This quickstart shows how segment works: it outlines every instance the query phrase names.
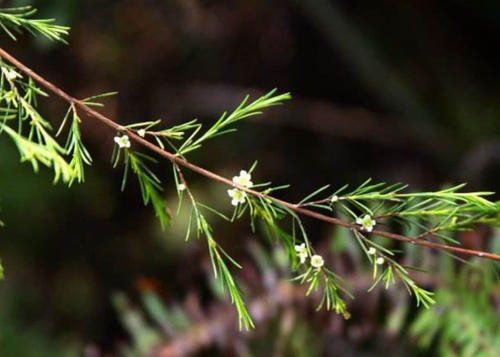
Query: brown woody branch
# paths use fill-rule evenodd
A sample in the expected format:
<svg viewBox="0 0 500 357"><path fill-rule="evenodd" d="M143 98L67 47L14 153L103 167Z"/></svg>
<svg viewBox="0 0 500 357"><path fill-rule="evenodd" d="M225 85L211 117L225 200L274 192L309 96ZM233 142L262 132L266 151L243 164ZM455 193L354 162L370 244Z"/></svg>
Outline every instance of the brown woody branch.
<svg viewBox="0 0 500 357"><path fill-rule="evenodd" d="M262 193L248 188L237 186L230 180L215 173L193 164L174 154L148 141L95 110L85 104L84 102L73 97L39 75L0 47L0 57L6 60L39 83L43 87L52 92L91 117L95 118L110 127L118 131L126 133L131 139L163 157L178 165L191 170L208 178L226 185L235 187L253 196L271 200L297 213L307 216L332 224L341 226L353 230L358 230L361 228L353 223L348 222L316 212ZM500 255L483 251L464 248L431 242L394 233L378 230L373 230L372 233L383 237L404 242L418 245L433 249L474 256L500 261Z"/></svg>

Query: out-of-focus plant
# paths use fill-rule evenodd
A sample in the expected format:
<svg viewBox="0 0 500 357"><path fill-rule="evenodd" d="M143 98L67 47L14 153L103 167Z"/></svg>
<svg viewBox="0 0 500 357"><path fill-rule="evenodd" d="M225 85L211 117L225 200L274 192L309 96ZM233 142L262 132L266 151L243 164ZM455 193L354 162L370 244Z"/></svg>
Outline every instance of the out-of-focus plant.
<svg viewBox="0 0 500 357"><path fill-rule="evenodd" d="M325 264L326 257L319 255L311 243L301 216L307 216L348 229L364 253L373 273L373 286L382 282L387 289L399 279L420 305L428 307L434 303L433 293L419 286L412 277L412 270L419 270L401 263L400 251L388 248L373 239L377 236L444 251L500 260L500 255L492 253L458 247L452 233L470 229L479 223L494 226L499 224L500 203L491 202L486 198L491 192L462 192L463 184L434 192L408 192L406 185L365 182L350 191L347 185L338 190L330 190L328 185L315 190L296 204L276 198L274 192L288 188L288 185L273 186L270 182L253 183L257 162L230 180L191 163L188 158L191 153L202 149L210 140L236 131L236 125L244 119L260 115L263 110L278 105L291 98L290 93L276 94L275 89L251 102L247 96L234 110L223 114L207 128L196 120L172 127L163 127L161 121L138 122L124 127L93 109L101 105L97 100L113 93L104 94L81 100L68 94L30 69L0 47L0 133L11 139L18 149L22 162L29 162L36 173L42 165L54 170L54 183L61 181L70 186L75 182L83 183L85 167L92 163L92 159L83 142L80 127L82 114L99 121L116 132L114 151L112 160L114 167L123 166L123 189L131 172L135 176L140 187L144 204L150 204L164 229L169 223L172 217L167 209L162 194L164 188L154 169L157 159L138 150L140 146L171 162L179 210L184 201L190 206L190 218L186 231L186 240L193 236L205 239L211 260L214 275L228 294L238 313L240 327L251 328L254 323L244 298L243 290L234 276L232 268L243 268L218 242L211 223L212 217L218 217L230 223L247 216L252 230L260 229L285 248L295 280L306 287L306 296L318 290L321 297L318 309L323 307L349 318L347 298L352 297L344 280ZM52 20L41 20L30 18L35 13L30 8L0 9L0 23L5 32L15 40L14 32L19 32L23 29L63 43L69 29L54 24ZM194 196L182 170L190 170L227 186L228 201L233 207L232 214L227 214ZM47 96L49 91L69 103L68 110L55 135L51 124L37 109L38 98ZM390 228L411 227L414 235L404 235L374 228L381 226ZM56 136L67 134L66 145L60 144Z"/></svg>
<svg viewBox="0 0 500 357"><path fill-rule="evenodd" d="M142 278L137 281L140 299L140 304L131 304L131 298L120 292L115 293L112 298L113 304L123 326L132 339L128 344L122 343L117 346L122 356L140 356L144 355L173 356L192 355L207 347L215 347L239 356L244 352L249 355L258 355L260 340L266 341L266 351L274 350L287 351L286 355L319 355L319 348L302 343L306 337L310 340L315 338L314 333L306 322L301 330L294 327L293 321L301 318L295 314L294 303L305 299L303 288L297 286L283 276L285 271L280 271L279 266L287 271L290 265L286 252L281 246L268 247L252 242L249 248L252 258L251 269L257 269L261 283L257 288L260 293L249 301L249 310L257 315L256 320L262 327L272 325L277 318L279 322L278 328L266 329L265 335L257 334L234 334L233 322L235 313L221 288L220 283L207 268L206 273L212 297L209 309L213 312L200 315L196 311L202 303L200 296L195 295L183 302L175 301L168 303L162 298L161 288L148 279ZM282 338L284 334L294 338ZM267 345L272 340L272 346Z"/></svg>
<svg viewBox="0 0 500 357"><path fill-rule="evenodd" d="M500 350L500 317L498 306L500 287L498 283L498 267L486 261L474 265L470 264L462 266L458 273L451 261L451 257L443 257L441 263L444 280L438 287L435 293L436 299L441 303L428 310L421 310L411 326L410 331L411 335L416 337L421 348L429 351L437 349L439 355L446 356L497 356ZM500 242L500 237L496 237L496 243Z"/></svg>
<svg viewBox="0 0 500 357"><path fill-rule="evenodd" d="M337 327L324 334L318 334L316 322L310 318L304 320L295 307L299 302L305 311L309 305L303 288L286 279L289 266L288 256L282 246L276 245L267 246L250 242L249 249L253 258L249 268L255 270L261 283L256 289L260 292L249 301L250 311L257 311L259 331L255 334L243 334L219 340L219 336L231 336L233 316L216 280L207 275L214 297L205 310L213 312L200 316L196 309L202 304L200 296L195 298L196 303L186 297L184 304L177 301L167 303L161 296L161 289L156 290L155 285L147 282L138 284L140 292L140 305L134 305L121 293L117 293L114 299L117 312L124 326L132 338L130 344L119 344L123 356L134 356L145 354L172 356L194 354L208 347L236 354L243 349L250 355L259 355L260 343L266 344L266 352L279 351L288 356L322 356L329 351L333 354L345 353L345 346L329 345L328 341L342 336L354 355L361 354L367 346L374 353L374 340L383 340L379 348L385 348L395 339L409 350L427 355L495 356L500 347L496 337L499 331L498 314L495 308L495 302L498 298L498 272L496 267L488 261L475 258L468 264L458 264L450 255L434 255L408 250L407 259L420 259L426 261L425 266L437 266L434 276L420 275L418 282L435 289L439 303L429 309L413 309L408 305L403 286L393 286L388 290L378 287L379 294L366 295L363 299L362 311L367 315L361 319L347 321L325 313L319 317L323 329L333 325ZM333 232L330 246L323 246L323 253L329 247L337 267L350 272L352 290L363 290L370 286L371 272L354 241L339 228ZM369 333L364 336L357 336L348 331L359 330L361 326L376 329L377 333ZM493 243L500 242L497 236Z"/></svg>

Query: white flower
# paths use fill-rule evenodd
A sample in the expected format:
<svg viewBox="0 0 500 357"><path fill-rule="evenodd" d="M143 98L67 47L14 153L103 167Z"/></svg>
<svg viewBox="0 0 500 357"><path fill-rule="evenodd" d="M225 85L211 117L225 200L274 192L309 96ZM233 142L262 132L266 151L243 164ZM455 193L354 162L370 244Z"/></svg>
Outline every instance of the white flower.
<svg viewBox="0 0 500 357"><path fill-rule="evenodd" d="M115 144L116 143L119 147L120 148L130 148L131 144L128 136L126 135L122 135L121 137L117 136L114 137Z"/></svg>
<svg viewBox="0 0 500 357"><path fill-rule="evenodd" d="M376 253L376 249L374 247L370 247L368 250L368 254L371 255L375 255Z"/></svg>
<svg viewBox="0 0 500 357"><path fill-rule="evenodd" d="M337 195L333 195L331 198L331 203L334 203L338 201L338 197Z"/></svg>
<svg viewBox="0 0 500 357"><path fill-rule="evenodd" d="M371 232L376 224L376 221L372 219L370 215L366 214L363 218L359 217L356 219L356 223L359 225L361 225L361 229L364 230L368 231L366 232Z"/></svg>
<svg viewBox="0 0 500 357"><path fill-rule="evenodd" d="M385 261L383 257L378 257L380 258L377 258L376 262L379 266L380 265L384 264Z"/></svg>
<svg viewBox="0 0 500 357"><path fill-rule="evenodd" d="M323 256L317 255L313 255L311 258L311 265L315 268L319 269L320 268L324 265L324 261L322 257Z"/></svg>
<svg viewBox="0 0 500 357"><path fill-rule="evenodd" d="M145 129L139 129L137 132L137 134L141 137L145 137L146 131Z"/></svg>
<svg viewBox="0 0 500 357"><path fill-rule="evenodd" d="M179 191L183 191L187 188L186 187L184 183L179 183L181 184L178 184L177 188Z"/></svg>
<svg viewBox="0 0 500 357"><path fill-rule="evenodd" d="M300 261L301 264L305 263L306 260L308 256L308 253L306 248L305 243L303 243L299 245L295 245L295 249L299 257Z"/></svg>
<svg viewBox="0 0 500 357"><path fill-rule="evenodd" d="M235 188L233 189L231 189L227 190L228 194L232 199L231 203L233 206L237 206L239 204L243 204L245 201L246 197L246 193L243 191L242 191Z"/></svg>
<svg viewBox="0 0 500 357"><path fill-rule="evenodd" d="M14 80L19 77L20 79L21 75L19 73L12 69L6 70L8 69L2 68L2 70L5 76L8 80Z"/></svg>
<svg viewBox="0 0 500 357"><path fill-rule="evenodd" d="M249 188L253 186L253 184L251 180L251 174L245 171L246 170L241 170L239 176L234 176L233 179L233 183L243 187L245 187Z"/></svg>

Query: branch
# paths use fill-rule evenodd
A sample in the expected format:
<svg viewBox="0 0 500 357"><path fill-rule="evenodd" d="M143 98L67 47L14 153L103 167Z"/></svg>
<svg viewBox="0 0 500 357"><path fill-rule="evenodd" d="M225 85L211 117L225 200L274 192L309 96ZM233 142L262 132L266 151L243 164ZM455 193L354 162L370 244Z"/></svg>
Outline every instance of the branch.
<svg viewBox="0 0 500 357"><path fill-rule="evenodd" d="M3 58L39 83L43 87L52 92L91 117L118 131L126 133L131 139L172 162L213 180L226 185L234 187L255 197L271 200L297 213L307 216L332 224L344 227L353 230L359 231L360 227L353 223L348 222L300 207L300 205L290 203L248 188L236 185L230 180L215 173L193 164L178 156L148 141L136 134L132 131L120 125L87 105L82 101L75 98L62 90L36 73L0 47L0 59ZM455 253L468 255L500 261L500 255L488 252L458 247L442 244L427 241L394 233L378 230L373 230L372 233L383 237L404 242L418 245L433 249Z"/></svg>

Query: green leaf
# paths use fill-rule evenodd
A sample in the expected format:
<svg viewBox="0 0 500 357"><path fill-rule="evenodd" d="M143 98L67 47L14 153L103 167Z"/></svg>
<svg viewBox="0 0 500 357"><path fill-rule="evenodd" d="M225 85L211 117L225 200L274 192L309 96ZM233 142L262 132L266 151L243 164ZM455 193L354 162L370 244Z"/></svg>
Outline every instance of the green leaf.
<svg viewBox="0 0 500 357"><path fill-rule="evenodd" d="M62 26L54 24L55 19L36 19L31 17L38 11L30 6L20 7L4 8L0 9L0 26L13 40L17 39L13 32L22 33L22 30L26 30L35 36L42 35L51 40L66 43L65 37L69 34L69 27Z"/></svg>

